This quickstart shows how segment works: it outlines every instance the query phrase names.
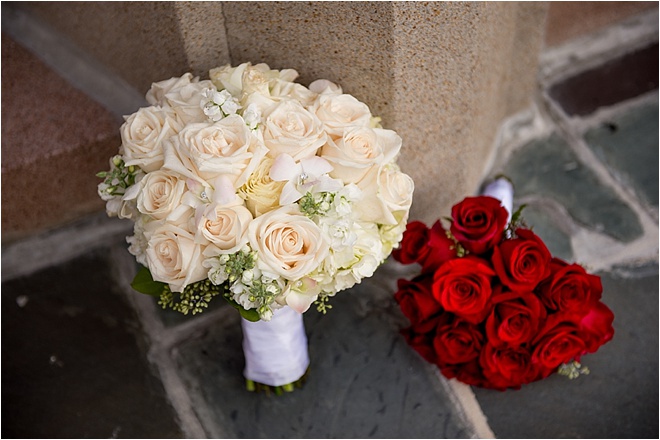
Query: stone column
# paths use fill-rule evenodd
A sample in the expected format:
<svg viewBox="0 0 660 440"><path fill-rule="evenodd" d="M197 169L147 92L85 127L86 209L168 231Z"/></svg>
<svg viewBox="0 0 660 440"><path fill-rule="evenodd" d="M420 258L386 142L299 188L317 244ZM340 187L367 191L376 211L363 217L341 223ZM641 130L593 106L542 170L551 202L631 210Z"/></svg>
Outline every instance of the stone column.
<svg viewBox="0 0 660 440"><path fill-rule="evenodd" d="M399 164L417 183L411 218L429 222L448 214L451 205L477 190L492 158L497 129L504 118L528 106L536 85L537 59L542 44L547 6L545 2L166 2L27 2L7 4L7 8L20 8L63 37L140 94L144 94L152 82L189 72L206 77L208 69L228 63L264 62L275 68L295 68L299 73L303 85L319 78L329 79L370 106L374 114L382 117L383 126L396 130L404 140ZM79 173L94 174L98 169L77 169ZM92 187L88 198L97 197Z"/></svg>
<svg viewBox="0 0 660 440"><path fill-rule="evenodd" d="M381 116L385 127L395 129L404 139L400 163L403 170L412 176L417 185L411 217L429 222L446 214L452 204L477 190L489 162L498 126L504 118L530 104L536 82L537 60L541 46L547 5L543 3L401 2L355 2L281 3L225 2L223 6L230 54L233 63L264 62L275 68L292 67L299 71L304 84L321 77L340 83L344 90L370 105L373 113Z"/></svg>

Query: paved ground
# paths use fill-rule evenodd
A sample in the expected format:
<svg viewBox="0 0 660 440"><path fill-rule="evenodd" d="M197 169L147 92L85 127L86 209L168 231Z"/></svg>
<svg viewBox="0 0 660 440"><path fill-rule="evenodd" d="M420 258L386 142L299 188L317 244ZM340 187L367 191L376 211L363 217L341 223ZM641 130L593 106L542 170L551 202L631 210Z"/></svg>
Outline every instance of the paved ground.
<svg viewBox="0 0 660 440"><path fill-rule="evenodd" d="M241 339L236 312L222 303L192 320L159 310L150 298L131 292L128 284L136 268L123 240L131 225L99 217L89 218L72 227L2 248L2 437L137 438L217 437L264 438L461 438L497 436L507 438L658 438L658 55L657 34L651 44L637 44L612 59L584 59L584 69L562 69L560 64L543 72L536 111L522 115L502 129L502 146L492 173L505 172L517 186L515 204L528 203L525 216L555 255L582 263L603 277L604 300L615 313L615 338L598 352L584 358L592 373L573 381L556 376L516 391L498 392L474 389L444 380L406 345L398 331L405 323L392 298L396 279L410 271L389 261L372 279L334 298L332 312L323 316L313 311L305 315L312 362L310 378L302 390L280 397L248 393L243 389ZM645 71L629 75L631 65ZM603 100L603 89L615 98Z"/></svg>

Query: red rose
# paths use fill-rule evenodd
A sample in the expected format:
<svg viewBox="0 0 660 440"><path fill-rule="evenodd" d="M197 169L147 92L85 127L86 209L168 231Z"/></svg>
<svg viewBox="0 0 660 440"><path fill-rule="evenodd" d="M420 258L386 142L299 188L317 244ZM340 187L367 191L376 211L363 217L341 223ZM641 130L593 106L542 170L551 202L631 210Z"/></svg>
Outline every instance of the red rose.
<svg viewBox="0 0 660 440"><path fill-rule="evenodd" d="M553 258L550 265L551 275L539 287L537 291L544 305L549 309L564 312L572 312L583 316L600 300L602 293L602 286L600 277L588 274L581 265L569 264L557 258Z"/></svg>
<svg viewBox="0 0 660 440"><path fill-rule="evenodd" d="M471 323L476 324L482 321L490 311L490 301L492 293L491 280L495 274L486 260L475 257L468 256L451 260L445 263L436 271L432 287L433 295L445 310L453 313Z"/></svg>
<svg viewBox="0 0 660 440"><path fill-rule="evenodd" d="M409 281L405 279L399 279L397 283L398 289L394 296L403 313L410 321L413 326L426 320L441 310L440 304L434 297L431 291L431 287L433 280L432 276L422 276Z"/></svg>
<svg viewBox="0 0 660 440"><path fill-rule="evenodd" d="M504 231L508 221L508 212L495 197L484 196L468 197L452 207L451 216L453 220L451 225L450 230L456 240L468 251L475 254L482 254L486 252L502 240Z"/></svg>
<svg viewBox="0 0 660 440"><path fill-rule="evenodd" d="M417 221L412 221L407 224L399 248L393 250L392 255L395 260L403 264L410 264L418 262L423 259L425 253L428 252L427 243L428 242L429 230L424 223Z"/></svg>
<svg viewBox="0 0 660 440"><path fill-rule="evenodd" d="M451 365L440 368L441 373L446 377L450 379L455 378L461 382L472 386L485 387L488 385L488 380L484 377L482 369L477 358L467 363L458 365Z"/></svg>
<svg viewBox="0 0 660 440"><path fill-rule="evenodd" d="M456 258L456 247L454 242L447 236L447 232L443 227L440 221L437 221L432 227L429 232L427 247L427 251L424 256L423 260L421 261L423 273L430 272L434 272L443 263L452 259Z"/></svg>
<svg viewBox="0 0 660 440"><path fill-rule="evenodd" d="M495 247L492 258L493 266L502 283L511 290L519 292L532 291L543 280L550 275L549 263L552 257L542 240L530 230L519 228L516 232L517 238L506 240Z"/></svg>
<svg viewBox="0 0 660 440"><path fill-rule="evenodd" d="M434 272L442 263L456 257L455 243L448 236L440 221L437 221L429 230L423 222L414 221L407 224L403 236L400 247L394 250L392 254L395 260L403 264L407 264L418 263L422 265L422 273Z"/></svg>
<svg viewBox="0 0 660 440"><path fill-rule="evenodd" d="M401 333L409 345L421 356L428 362L434 364L436 363L437 359L436 353L433 347L433 343L436 333L436 329L439 321L439 317L435 317L431 319L405 329L401 330Z"/></svg>
<svg viewBox="0 0 660 440"><path fill-rule="evenodd" d="M545 319L547 313L541 302L533 293L527 292L522 293L507 292L493 295L494 306L491 313L487 319L485 327L489 343L497 347L504 345L515 347L531 341L535 336L541 324Z"/></svg>
<svg viewBox="0 0 660 440"><path fill-rule="evenodd" d="M503 391L508 388L513 388L518 389L524 384L534 381L538 376L538 370L536 366L532 361L532 356L528 349L524 347L513 347L505 346L501 348L497 348L489 342L484 347L480 355L480 364L483 369L483 373L488 382L485 386L491 388Z"/></svg>
<svg viewBox="0 0 660 440"><path fill-rule="evenodd" d="M580 327L585 338L586 352L591 353L595 352L602 345L612 339L614 333L614 329L612 325L614 318L613 312L602 302L598 302L580 321Z"/></svg>
<svg viewBox="0 0 660 440"><path fill-rule="evenodd" d="M477 326L457 318L447 318L450 314L444 314L440 321L436 331L436 335L433 341L433 345L436 355L437 363L441 368L450 365L463 364L478 358L483 342L484 336Z"/></svg>
<svg viewBox="0 0 660 440"><path fill-rule="evenodd" d="M565 320L565 317L556 314L549 316L544 327L540 332L536 339L533 343L534 347L532 357L533 362L538 366L540 373L540 378L546 377L555 371L562 363L566 363L577 358L585 352L585 343L578 325L574 322Z"/></svg>

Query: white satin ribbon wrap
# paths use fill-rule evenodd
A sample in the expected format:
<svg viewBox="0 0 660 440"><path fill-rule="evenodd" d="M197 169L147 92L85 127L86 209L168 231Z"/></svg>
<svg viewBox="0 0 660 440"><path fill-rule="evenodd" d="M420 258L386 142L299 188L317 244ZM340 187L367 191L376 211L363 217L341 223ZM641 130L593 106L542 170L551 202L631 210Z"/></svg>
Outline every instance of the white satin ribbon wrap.
<svg viewBox="0 0 660 440"><path fill-rule="evenodd" d="M243 337L243 347L246 363L244 375L247 379L270 386L279 386L295 382L303 376L309 365L308 347L302 314L298 313L288 306L275 311L271 320L252 322L242 319Z"/></svg>
<svg viewBox="0 0 660 440"><path fill-rule="evenodd" d="M513 186L511 182L504 178L500 178L487 185L482 194L486 196L490 196L500 200L502 205L506 208L509 215L507 222L511 220L513 205Z"/></svg>

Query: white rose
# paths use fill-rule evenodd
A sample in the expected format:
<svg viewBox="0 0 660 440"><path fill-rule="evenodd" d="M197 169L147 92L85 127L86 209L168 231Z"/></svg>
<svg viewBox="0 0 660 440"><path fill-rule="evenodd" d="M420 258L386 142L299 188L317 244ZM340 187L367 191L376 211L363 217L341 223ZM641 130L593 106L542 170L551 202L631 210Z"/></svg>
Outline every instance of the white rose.
<svg viewBox="0 0 660 440"><path fill-rule="evenodd" d="M170 90L165 95L165 101L176 113L178 117L184 124L207 121L207 117L203 109L202 101L206 101L204 94L205 89L216 89L210 80L198 81L196 77L192 82Z"/></svg>
<svg viewBox="0 0 660 440"><path fill-rule="evenodd" d="M147 92L146 97L147 101L151 104L161 106L165 104L165 95L171 91L179 89L186 85L191 83L193 77L191 73L187 73L180 77L173 77L167 80L152 83L150 90Z"/></svg>
<svg viewBox="0 0 660 440"><path fill-rule="evenodd" d="M355 126L360 127L369 127L372 116L369 107L351 95L345 94L320 94L310 109L323 123L328 134L333 137L342 137L346 128Z"/></svg>
<svg viewBox="0 0 660 440"><path fill-rule="evenodd" d="M395 158L401 148L402 140L393 130L363 127L352 127L344 130L342 137L335 139L329 139L327 144L321 149L321 156L330 161L335 169L329 175L342 180L346 183L358 183L372 167L390 162Z"/></svg>
<svg viewBox="0 0 660 440"><path fill-rule="evenodd" d="M408 211L395 213L395 217L398 219L398 223L394 225L383 225L379 227L382 242L383 244L383 259L387 258L391 253L394 248L398 247L403 238L403 235L405 231L409 215Z"/></svg>
<svg viewBox="0 0 660 440"><path fill-rule="evenodd" d="M325 144L327 136L319 119L313 114L306 110L299 102L291 100L284 100L271 106L264 111L262 129L264 142L269 151L268 155L274 158L281 154L287 154L293 157L296 161L308 157L314 156L319 148Z"/></svg>
<svg viewBox="0 0 660 440"><path fill-rule="evenodd" d="M134 235L126 237L126 241L129 245L128 252L135 256L137 262L145 266L148 266L146 251L148 244L147 240L144 234L143 220L139 216L134 223Z"/></svg>
<svg viewBox="0 0 660 440"><path fill-rule="evenodd" d="M163 152L162 145L163 141L174 135L180 130L181 126L177 121L173 112L169 109L152 106L140 109L135 113L125 118L125 122L120 129L122 141L121 152L126 165L136 165L146 172L156 171L163 165Z"/></svg>
<svg viewBox="0 0 660 440"><path fill-rule="evenodd" d="M266 149L251 132L241 117L237 115L231 115L213 124L205 123L195 123L187 125L179 134L164 145L165 155L164 168L170 169L191 178L211 182L221 176L227 177L236 188L243 185L265 155Z"/></svg>
<svg viewBox="0 0 660 440"><path fill-rule="evenodd" d="M181 206L181 201L186 189L186 185L185 181L175 174L165 171L159 170L147 174L140 182L141 188L137 196L137 208L143 214L148 215L156 219L161 220L166 218L182 208L187 208Z"/></svg>
<svg viewBox="0 0 660 440"><path fill-rule="evenodd" d="M301 215L297 205L288 205L262 215L251 222L248 228L248 235L250 246L258 252L259 258L258 263L265 266L262 270L275 273L288 280L294 280L299 279L316 269L328 254L328 244L323 240L321 231L315 223L305 216Z"/></svg>
<svg viewBox="0 0 660 440"><path fill-rule="evenodd" d="M229 65L211 69L209 73L210 79L219 90L225 89L235 97L240 99L242 95L243 84L242 83L243 74L250 64L251 63L244 63L236 67Z"/></svg>
<svg viewBox="0 0 660 440"><path fill-rule="evenodd" d="M372 276L375 271L382 261L383 257L383 246L377 225L371 223L355 224L352 229L357 238L352 248L346 248L338 252L331 252L322 264L321 270L313 275L322 285L322 290L329 293L334 293L351 287L355 284L360 282L363 278ZM331 278L325 275L330 272Z"/></svg>
<svg viewBox="0 0 660 440"><path fill-rule="evenodd" d="M301 84L277 79L271 86L271 96L278 98L288 98L300 102L305 107L312 106L317 97L317 94L311 91L306 87Z"/></svg>
<svg viewBox="0 0 660 440"><path fill-rule="evenodd" d="M312 82L309 86L309 90L315 93L320 94L335 94L339 95L343 93L342 88L338 85L328 80L324 79L319 79Z"/></svg>
<svg viewBox="0 0 660 440"><path fill-rule="evenodd" d="M211 252L215 255L220 254L231 254L236 252L242 248L247 242L247 229L249 224L253 218L249 210L242 205L228 206L215 205L207 208L197 223L196 241L205 244L210 244L205 252L208 256Z"/></svg>
<svg viewBox="0 0 660 440"><path fill-rule="evenodd" d="M200 244L195 243L194 236L187 230L167 222L152 222L146 226L145 236L147 240L146 259L154 280L167 283L173 292L182 292L187 285L203 280L207 277L207 270L203 265L202 248Z"/></svg>
<svg viewBox="0 0 660 440"><path fill-rule="evenodd" d="M246 183L238 189L238 193L245 201L247 207L252 213L256 217L274 209L279 206L280 195L286 182L279 182L275 181L270 178L270 170L275 159L265 157L248 179Z"/></svg>
<svg viewBox="0 0 660 440"><path fill-rule="evenodd" d="M397 164L391 163L384 166L372 169L358 185L362 192L363 198L357 206L361 220L382 224L393 225L398 223L402 213L407 213L411 207L414 188L414 181L406 174L401 172Z"/></svg>

